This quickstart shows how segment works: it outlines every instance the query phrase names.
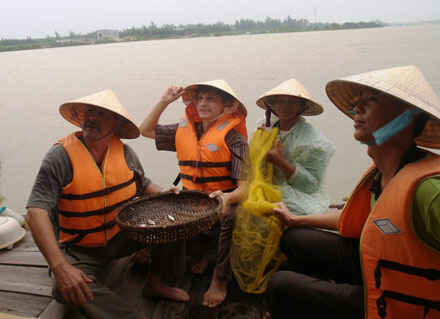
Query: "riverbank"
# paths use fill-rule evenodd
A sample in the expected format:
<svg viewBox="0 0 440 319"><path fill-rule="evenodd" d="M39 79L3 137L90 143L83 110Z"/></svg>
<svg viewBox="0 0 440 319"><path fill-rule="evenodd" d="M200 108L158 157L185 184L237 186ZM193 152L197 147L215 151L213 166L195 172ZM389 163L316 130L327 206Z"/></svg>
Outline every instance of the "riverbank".
<svg viewBox="0 0 440 319"><path fill-rule="evenodd" d="M169 24L158 27L152 22L149 26L135 27L121 31L117 30L100 30L83 35L72 32L67 36L63 37L56 32L54 37L48 36L45 38L33 39L29 37L26 39L0 39L0 52L38 49L110 43L121 42L187 38L230 36L236 35L278 33L303 32L333 30L340 30L383 27L387 24L379 21L365 22L347 22L342 24L334 23L324 23L318 22L312 23L305 19L293 19L289 16L284 20L268 18L263 21L256 21L249 19L244 19L238 20L233 24L227 24L220 22L213 24L194 24L174 26Z"/></svg>

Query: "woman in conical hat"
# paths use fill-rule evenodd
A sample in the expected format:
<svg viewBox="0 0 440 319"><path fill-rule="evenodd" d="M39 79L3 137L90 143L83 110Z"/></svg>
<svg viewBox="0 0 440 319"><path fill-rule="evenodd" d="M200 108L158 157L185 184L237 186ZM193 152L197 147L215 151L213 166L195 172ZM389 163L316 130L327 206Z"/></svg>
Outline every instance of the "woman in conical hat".
<svg viewBox="0 0 440 319"><path fill-rule="evenodd" d="M223 209L219 223L220 231L216 265L210 286L203 298L203 305L210 307L214 307L223 302L227 293L227 285L232 277L229 262L229 251L236 204L240 201L245 192L235 190L240 183L240 172L242 161L247 148L246 109L238 97L226 81L222 80L214 80L190 85L185 88L174 86L168 88L159 101L142 123L140 129L143 136L154 139L158 150L176 151L180 173L178 178L182 180L183 189L208 191L213 196L219 196L223 201ZM179 123L168 125L162 125L158 124L161 115L168 105L180 97L187 106L184 116ZM215 247L212 236L207 238L202 234L203 239L198 238L191 242L191 246L199 246L203 256L198 256L199 261L193 265L192 272L199 274L207 270L208 262L206 251Z"/></svg>
<svg viewBox="0 0 440 319"><path fill-rule="evenodd" d="M296 267L293 271L276 273L269 282L268 297L271 318L281 318L287 309L293 309L298 317L373 318L440 318L438 298L440 271L440 156L418 147L440 148L440 100L423 76L419 69L413 66L404 66L365 73L329 82L326 87L327 94L334 104L354 121L354 138L367 146L368 155L372 158L373 164L363 175L342 211L335 211L320 215L304 216L292 216L285 205L281 204L274 212L290 227L281 238L281 246L291 264ZM317 263L322 266L319 273L308 272L308 267ZM338 233L327 232L309 227L329 229Z"/></svg>
<svg viewBox="0 0 440 319"><path fill-rule="evenodd" d="M283 201L294 214L304 214L321 213L327 210L329 203L328 197L322 189L322 185L328 163L335 150L334 145L317 129L307 122L304 116L317 116L323 112L322 106L313 100L311 95L301 83L295 79L290 79L263 94L257 101L257 105L266 110L266 125L279 128L279 136L275 146L267 155L266 159L275 165L274 176L274 183L281 186Z"/></svg>

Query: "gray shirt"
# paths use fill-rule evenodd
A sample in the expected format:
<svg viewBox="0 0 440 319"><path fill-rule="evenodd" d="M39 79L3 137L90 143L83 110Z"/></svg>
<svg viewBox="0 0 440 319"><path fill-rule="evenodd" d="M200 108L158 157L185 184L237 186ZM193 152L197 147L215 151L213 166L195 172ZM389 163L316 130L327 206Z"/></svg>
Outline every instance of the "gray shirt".
<svg viewBox="0 0 440 319"><path fill-rule="evenodd" d="M73 180L73 168L69 157L64 147L60 144L55 144L48 152L44 158L37 176L27 203L26 208L40 208L52 213L56 212L57 205L63 189L67 185ZM124 144L124 154L128 167L135 172L135 176L137 189L137 195L142 194L151 181L145 177L143 168L136 154L128 145Z"/></svg>

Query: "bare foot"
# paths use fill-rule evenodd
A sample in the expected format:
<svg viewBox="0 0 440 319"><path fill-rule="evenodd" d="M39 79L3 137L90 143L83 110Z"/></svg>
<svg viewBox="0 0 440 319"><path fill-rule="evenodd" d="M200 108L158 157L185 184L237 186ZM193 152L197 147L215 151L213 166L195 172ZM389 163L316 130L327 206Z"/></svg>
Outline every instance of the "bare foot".
<svg viewBox="0 0 440 319"><path fill-rule="evenodd" d="M159 297L168 299L180 302L186 302L190 300L189 294L185 291L179 288L175 287L171 287L165 284L159 279L155 277L151 276L150 281L146 283L141 294L145 297Z"/></svg>
<svg viewBox="0 0 440 319"><path fill-rule="evenodd" d="M202 274L207 270L209 263L209 261L207 255L203 255L201 259L196 263L192 266L191 270L193 274Z"/></svg>
<svg viewBox="0 0 440 319"><path fill-rule="evenodd" d="M227 289L228 283L217 278L216 271L214 271L213 277L209 288L204 295L203 300L203 305L211 308L215 307L219 305L225 300L227 293Z"/></svg>
<svg viewBox="0 0 440 319"><path fill-rule="evenodd" d="M264 315L264 319L271 319L272 318L269 312L266 312Z"/></svg>

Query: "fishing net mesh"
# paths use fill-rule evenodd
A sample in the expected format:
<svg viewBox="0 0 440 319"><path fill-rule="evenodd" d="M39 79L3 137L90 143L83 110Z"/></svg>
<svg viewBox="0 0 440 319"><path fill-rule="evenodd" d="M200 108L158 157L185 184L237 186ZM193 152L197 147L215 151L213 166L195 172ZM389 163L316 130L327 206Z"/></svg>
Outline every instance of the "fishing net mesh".
<svg viewBox="0 0 440 319"><path fill-rule="evenodd" d="M274 203L282 201L280 188L272 183L273 165L265 160L265 156L275 143L278 133L277 127L269 130L258 129L254 134L249 144L249 170L247 175L249 188L248 198L238 208L235 228L233 232L233 243L231 249L231 266L234 274L242 290L251 293L263 293L267 286L267 282L272 273L276 271L285 258L279 248L279 242L284 229L278 218L270 214L275 207Z"/></svg>

